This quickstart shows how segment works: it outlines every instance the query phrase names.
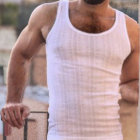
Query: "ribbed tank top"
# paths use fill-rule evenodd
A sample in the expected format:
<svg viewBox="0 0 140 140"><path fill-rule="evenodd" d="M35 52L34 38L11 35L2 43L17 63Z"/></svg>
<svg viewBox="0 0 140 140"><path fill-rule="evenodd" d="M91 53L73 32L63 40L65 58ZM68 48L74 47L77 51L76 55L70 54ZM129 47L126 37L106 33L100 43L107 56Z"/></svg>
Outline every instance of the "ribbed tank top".
<svg viewBox="0 0 140 140"><path fill-rule="evenodd" d="M120 107L118 101L121 97L119 90L120 76L123 63L126 58L131 52L131 48L126 26L125 15L124 13L116 9L114 9L116 13L116 17L115 22L112 27L108 30L100 33L88 33L80 30L73 26L69 18L69 0L60 0L58 6L56 18L53 26L48 35L46 39L47 67L47 76L49 95L49 106L48 110L49 114L49 127L48 131L47 140L123 140L122 129L120 121L119 111Z"/></svg>

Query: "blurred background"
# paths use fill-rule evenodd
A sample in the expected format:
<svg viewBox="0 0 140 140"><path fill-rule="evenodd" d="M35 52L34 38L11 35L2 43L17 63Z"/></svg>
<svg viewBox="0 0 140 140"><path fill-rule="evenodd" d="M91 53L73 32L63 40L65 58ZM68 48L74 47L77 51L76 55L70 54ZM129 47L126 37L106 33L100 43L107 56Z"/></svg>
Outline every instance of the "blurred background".
<svg viewBox="0 0 140 140"><path fill-rule="evenodd" d="M30 15L34 8L43 3L55 1L53 0L0 0L0 110L4 106L7 92L6 85L6 81L8 65L11 50L20 33L27 24ZM37 55L35 55L30 65L30 69L29 73L28 85L25 91L24 98L23 102L27 105L29 105L32 111L47 111L49 103L49 92L47 88L46 73L46 60L45 47L44 45ZM121 121L123 129L124 140L137 140L137 105L133 104L127 102L123 100L119 102L121 107L120 111ZM32 114L28 117L30 118L29 123L28 131L29 131L28 137L30 140L34 139L35 140L45 140L46 134L47 118L45 114L41 114L35 113L37 114ZM134 19L138 22L139 18L138 13L138 0L111 0L110 4L114 7L124 12ZM22 140L23 133L23 129L21 130L14 128L11 136L8 137L9 140ZM2 140L2 135L3 131L2 127L2 123L0 120L0 140Z"/></svg>

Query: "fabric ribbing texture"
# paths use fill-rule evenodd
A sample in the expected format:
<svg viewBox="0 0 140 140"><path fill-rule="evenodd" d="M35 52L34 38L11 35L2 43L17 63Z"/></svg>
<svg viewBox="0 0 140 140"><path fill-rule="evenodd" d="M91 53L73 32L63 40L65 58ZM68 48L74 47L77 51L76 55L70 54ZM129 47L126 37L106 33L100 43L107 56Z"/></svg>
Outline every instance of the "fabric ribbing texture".
<svg viewBox="0 0 140 140"><path fill-rule="evenodd" d="M73 26L69 18L69 0L60 0L57 11L56 19L53 26L46 39L47 67L47 77L49 93L49 106L48 110L49 114L49 127L48 131L47 140L123 140L122 129L120 121L119 111L120 107L119 106L118 101L121 97L119 91L119 87L120 77L122 66L124 61L130 53L131 49L126 27L125 14L117 9L114 9L116 13L116 19L114 25L108 30L101 33L88 33L79 30Z"/></svg>

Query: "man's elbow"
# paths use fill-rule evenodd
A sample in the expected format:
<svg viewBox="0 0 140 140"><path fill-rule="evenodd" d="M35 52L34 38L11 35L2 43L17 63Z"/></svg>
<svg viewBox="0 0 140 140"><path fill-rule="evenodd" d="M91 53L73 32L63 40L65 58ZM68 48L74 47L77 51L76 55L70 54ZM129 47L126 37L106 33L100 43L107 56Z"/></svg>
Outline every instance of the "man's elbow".
<svg viewBox="0 0 140 140"><path fill-rule="evenodd" d="M133 80L131 80L127 82L123 83L120 84L120 92L122 96L122 100L123 99L131 103L135 103L138 104L139 100L139 80L137 79Z"/></svg>

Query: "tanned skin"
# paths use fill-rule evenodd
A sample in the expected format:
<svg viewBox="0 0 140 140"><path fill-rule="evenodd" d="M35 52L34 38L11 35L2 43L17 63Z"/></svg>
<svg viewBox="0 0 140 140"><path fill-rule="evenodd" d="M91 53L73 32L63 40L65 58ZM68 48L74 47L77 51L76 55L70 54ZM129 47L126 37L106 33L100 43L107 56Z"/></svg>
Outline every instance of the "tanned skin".
<svg viewBox="0 0 140 140"><path fill-rule="evenodd" d="M47 3L43 4L39 6L33 11L29 20L28 24L21 33L16 42L12 50L11 56L9 64L8 75L8 90L6 103L1 112L1 115L3 122L9 124L10 127L14 127L21 128L24 124L25 119L27 118L30 113L29 107L23 105L22 101L24 93L24 90L26 86L26 82L28 77L28 68L33 56L37 53L46 42L46 38L53 25L56 18L56 14L58 5L58 0L57 2ZM85 32L92 33L97 33L102 32L109 29L113 26L115 19L115 12L109 4L109 0L105 0L102 4L94 5L87 4L84 0L78 0L76 1L70 1L70 8L69 15L71 23L78 29ZM139 64L138 60L139 54L139 26L137 22L125 14L128 34L131 45L131 52L124 62L122 69L120 88L120 91L122 95L123 99L131 102L138 103L138 82ZM6 119L4 116L5 113Z"/></svg>

